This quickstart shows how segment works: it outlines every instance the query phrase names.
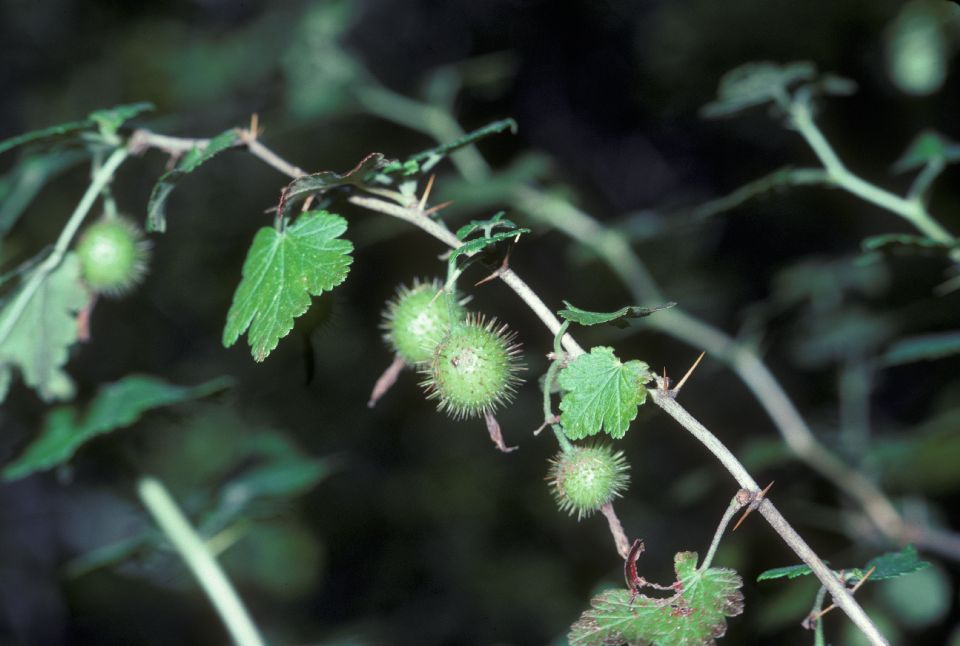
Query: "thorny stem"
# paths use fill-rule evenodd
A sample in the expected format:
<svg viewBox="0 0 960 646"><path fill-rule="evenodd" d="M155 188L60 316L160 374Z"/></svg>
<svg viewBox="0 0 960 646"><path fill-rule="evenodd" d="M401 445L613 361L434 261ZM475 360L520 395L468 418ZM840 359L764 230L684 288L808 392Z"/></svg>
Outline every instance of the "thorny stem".
<svg viewBox="0 0 960 646"><path fill-rule="evenodd" d="M237 646L263 646L264 642L236 592L201 537L196 532L161 482L151 477L143 477L138 484L138 493L142 502L189 568L210 599Z"/></svg>
<svg viewBox="0 0 960 646"><path fill-rule="evenodd" d="M771 418L781 436L796 456L858 502L874 526L893 541L902 544L911 542L954 559L960 559L960 535L928 527L917 527L906 522L883 492L868 478L833 454L818 441L776 378L753 349L737 342L723 332L675 307L645 321L650 326L707 352L727 364L739 376ZM618 275L640 304L664 301L658 285L631 247L627 236L603 225L565 200L530 187L519 187L510 198L516 208L564 233L591 248ZM747 199L759 191L786 184L828 184L836 182L834 173L855 178L845 168L815 125L807 108L805 117L810 127L798 128L804 136L811 135L811 144L827 168L782 169L727 196L693 210L694 217L706 217ZM372 114L429 135L442 142L459 138L464 134L458 123L446 112L378 86L360 102ZM938 169L927 168L917 177L907 202L875 187L867 195L853 192L868 201L880 197L883 202L910 211L916 202L924 213L923 194L939 173ZM456 153L453 160L464 178L474 184L491 176L491 168L474 147L470 146ZM469 164L458 163L458 154L470 155ZM780 102L789 111L792 103L785 94ZM953 252L954 260L960 260L960 249ZM857 187L862 190L867 183L861 180Z"/></svg>
<svg viewBox="0 0 960 646"><path fill-rule="evenodd" d="M0 345L6 340L33 297L47 276L58 267L77 231L98 197L111 180L117 169L129 154L126 148L121 147L116 149L93 175L91 182L58 238L50 255L33 270L31 274L5 311L6 315L0 326Z"/></svg>
<svg viewBox="0 0 960 646"><path fill-rule="evenodd" d="M767 499L759 506L759 511L784 541L812 570L834 597L837 603L874 645L884 645L888 643L843 585L839 583L816 553L812 550ZM744 467L721 442L671 397L653 391L651 399L679 422L715 455L742 487L754 494L761 490ZM407 208L378 199L354 194L349 200L353 204L409 222L455 249L462 244L447 228L425 216L419 210ZM559 332L562 324L535 292L510 269L505 269L498 275L541 320L553 336ZM570 334L564 334L562 341L572 360L583 354L584 350ZM620 545L614 526L610 526L616 540Z"/></svg>
<svg viewBox="0 0 960 646"><path fill-rule="evenodd" d="M690 315L679 307L672 307L644 320L643 324L706 351L712 357L728 365L744 383L767 413L790 450L801 460L857 501L875 527L892 540L901 544L912 543L955 559L960 558L960 538L955 533L907 524L891 502L871 480L828 450L820 443L774 375L753 349L735 340L722 331ZM639 304L661 302L665 299L656 283L622 233L608 228L568 202L526 187L515 190L513 200L516 207L530 216L554 227L593 250L621 280Z"/></svg>
<svg viewBox="0 0 960 646"><path fill-rule="evenodd" d="M847 589L787 521L769 499L765 498L757 509L784 541L809 567L831 594L835 601L873 644L888 644L886 640ZM670 392L654 389L649 393L654 402L678 422L710 451L733 476L743 488L754 494L759 491L755 481L724 444L679 404L675 400Z"/></svg>

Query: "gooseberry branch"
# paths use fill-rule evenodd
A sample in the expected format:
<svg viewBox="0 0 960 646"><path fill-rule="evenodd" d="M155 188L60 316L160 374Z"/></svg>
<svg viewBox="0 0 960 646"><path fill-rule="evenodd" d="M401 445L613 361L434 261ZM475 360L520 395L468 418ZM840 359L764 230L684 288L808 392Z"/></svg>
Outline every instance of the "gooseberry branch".
<svg viewBox="0 0 960 646"><path fill-rule="evenodd" d="M874 646L889 644L856 600L782 515L768 498L760 504L758 510L780 537L811 569L840 607ZM711 452L742 488L756 496L761 489L746 469L723 443L674 399L674 391L651 389L651 400L673 418ZM412 224L455 250L463 244L442 224L427 217L415 204L410 207L362 195L352 195L347 201L365 209L398 218ZM540 298L512 269L506 268L497 275L540 319L552 335L557 335L562 325L553 312ZM288 163L261 145L253 149L248 145L250 152L272 167L289 176L295 178L305 174L298 168ZM174 138L158 136L142 130L134 134L140 147L153 147L172 152L183 151L184 147ZM561 342L570 359L574 359L586 352L568 332L562 336ZM203 140L193 139L191 146L204 146Z"/></svg>

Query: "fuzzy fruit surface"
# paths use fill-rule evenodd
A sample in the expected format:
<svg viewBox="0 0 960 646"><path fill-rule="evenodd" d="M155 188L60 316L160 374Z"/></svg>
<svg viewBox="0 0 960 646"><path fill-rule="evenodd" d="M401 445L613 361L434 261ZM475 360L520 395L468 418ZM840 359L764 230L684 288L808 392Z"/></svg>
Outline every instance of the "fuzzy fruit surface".
<svg viewBox="0 0 960 646"><path fill-rule="evenodd" d="M83 280L94 292L110 295L121 295L141 281L146 269L145 264L147 252L145 243L137 226L130 221L120 218L103 219L93 224L86 229L77 246L76 252L80 260Z"/></svg>
<svg viewBox="0 0 960 646"><path fill-rule="evenodd" d="M561 453L555 458L549 479L553 482L556 497L561 509L572 513L576 511L579 517L587 516L620 495L627 488L629 481L628 466L622 453L613 451L605 446L582 447L578 446L568 453Z"/></svg>
<svg viewBox="0 0 960 646"><path fill-rule="evenodd" d="M513 341L513 336L503 327L498 328L492 323L486 324L481 320L471 317L464 324L455 326L436 348L425 385L433 398L440 398L440 409L449 412L454 418L475 417L493 411L501 404L511 399L519 379L514 374L518 367L516 357L519 348Z"/></svg>
<svg viewBox="0 0 960 646"><path fill-rule="evenodd" d="M465 314L464 308L453 296L446 294L437 295L440 288L439 282L415 284L413 288L401 288L396 299L389 304L385 316L386 341L408 365L417 365L429 361L436 346L450 328L453 319L462 320Z"/></svg>

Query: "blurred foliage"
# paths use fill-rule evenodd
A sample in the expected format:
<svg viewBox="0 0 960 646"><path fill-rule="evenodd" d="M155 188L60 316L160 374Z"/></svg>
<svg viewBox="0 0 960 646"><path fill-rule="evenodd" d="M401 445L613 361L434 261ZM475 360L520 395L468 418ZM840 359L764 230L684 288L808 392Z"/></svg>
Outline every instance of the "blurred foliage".
<svg viewBox="0 0 960 646"><path fill-rule="evenodd" d="M824 130L849 166L880 185L905 189L901 173L943 166L930 203L948 229L958 231L954 118L960 98L951 68L957 41L956 6L940 1L758 2L754 0L590 3L198 2L149 5L61 0L30 5L0 1L1 141L62 122L93 144L142 125L163 133L202 138L246 124L259 113L263 142L309 172L351 168L369 152L404 161L394 170L397 189L416 196L423 174L437 174L433 201L454 200L442 214L452 228L499 212L530 231L509 260L556 310L564 299L592 312L612 312L634 301L593 256L514 207L519 190L533 186L624 230L670 300L758 348L823 440L877 479L899 504L945 526L958 526L957 292L949 248L929 244L874 207L820 186L823 177L800 167L814 162L797 138L756 109L719 122L699 119L725 72L761 60L726 77L713 113L733 113L803 87L815 94ZM320 206L342 209L357 247L349 282L310 310L262 366L220 346L220 334L251 238L270 221L286 180L243 154L170 159L152 151L126 164L109 191L123 211L140 214L167 212L176 225L156 240L152 274L131 300L99 304L91 316L91 340L64 353L79 402L96 402L99 388L135 372L186 385L230 374L237 385L215 401L152 411L126 430L90 443L66 466L1 487L0 643L218 643L223 631L176 556L136 504L131 484L140 472L163 479L216 551L267 635L277 643L369 644L560 643L600 581L617 583L621 570L601 518L577 524L556 512L541 475L554 446L525 434L542 422L539 393L528 386L501 419L507 439L522 449L503 460L474 425L453 426L420 400L410 372L373 412L363 405L388 355L376 327L382 302L398 283L442 271L437 243L377 217L355 217L335 187ZM830 561L862 563L891 548L860 525L848 501L791 459L763 412L734 378L708 356L684 390L691 406L761 478L776 479L777 502ZM645 536L650 578L670 577L670 553L705 545L735 486L668 421L644 410L621 445L634 467L631 490L617 507L629 533ZM6 303L55 239L86 186L96 155L57 138L25 141L0 157L0 302ZM755 522L724 542L717 564L741 570L748 612L729 622L729 643L810 643L799 624L812 602L810 589L755 585L757 574L790 559ZM857 594L891 635L903 643L946 643L958 623L956 562L948 561ZM636 322L624 331L601 325L577 335L676 374L696 353ZM41 434L52 414L17 380L0 410L0 456L7 465ZM512 322L525 342L532 375L544 371L551 341L528 312L496 284L471 290L475 305ZM452 153L436 147L467 131L509 117L520 127ZM855 644L849 623L835 611L824 619L829 639ZM131 115L92 111L145 101L158 109Z"/></svg>

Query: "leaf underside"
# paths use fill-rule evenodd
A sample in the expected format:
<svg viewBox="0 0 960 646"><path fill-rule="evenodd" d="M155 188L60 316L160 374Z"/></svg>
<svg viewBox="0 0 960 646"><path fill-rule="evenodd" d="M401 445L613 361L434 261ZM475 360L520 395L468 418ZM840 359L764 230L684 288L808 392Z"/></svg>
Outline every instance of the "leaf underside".
<svg viewBox="0 0 960 646"><path fill-rule="evenodd" d="M280 339L287 335L293 327L295 318L305 313L311 304L311 297L333 289L345 280L352 262L353 244L338 237L347 230L346 219L324 211L302 213L299 218L281 232L272 227L263 227L256 235L243 267L241 280L228 313L222 341L225 347L231 347L244 332L248 332L248 339L254 359L261 362L275 349Z"/></svg>
<svg viewBox="0 0 960 646"><path fill-rule="evenodd" d="M80 281L79 261L74 253L68 253L60 265L44 278L16 319L5 338L0 340L0 380L9 384L12 368L18 368L26 385L36 390L44 402L72 397L74 389L73 382L62 368L67 361L69 348L77 340L78 332L76 317L79 310L87 303L89 296ZM17 301L18 291L7 302L0 314L0 329L4 329L10 317L15 316L12 305Z"/></svg>
<svg viewBox="0 0 960 646"><path fill-rule="evenodd" d="M644 384L650 379L647 364L641 361L635 360L624 363L619 360L610 347L599 346L591 349L590 353L582 355L561 371L558 378L559 385L566 391L560 403L561 424L567 436L575 440L591 436L603 431L615 439L622 438L636 415L638 406L645 402L647 393Z"/></svg>
<svg viewBox="0 0 960 646"><path fill-rule="evenodd" d="M234 129L230 129L210 139L206 146L202 148L194 147L181 158L176 168L167 172L158 179L152 190L148 201L146 227L147 232L166 232L166 201L178 182L185 176L220 153L240 144L241 140L238 131Z"/></svg>
<svg viewBox="0 0 960 646"><path fill-rule="evenodd" d="M571 628L568 639L571 646L606 646L621 645L691 646L712 644L726 633L726 619L743 613L742 579L734 570L723 568L710 568L703 572L697 571L697 553L683 552L675 555L675 569L681 592L669 598L652 598L641 594L631 601L632 593L625 589L610 590L595 596L591 602L591 606Z"/></svg>

